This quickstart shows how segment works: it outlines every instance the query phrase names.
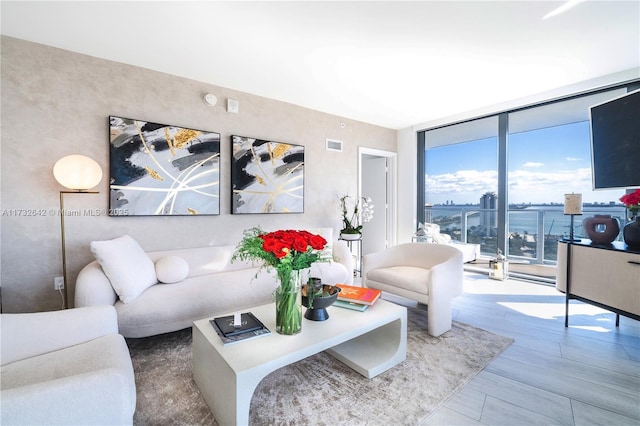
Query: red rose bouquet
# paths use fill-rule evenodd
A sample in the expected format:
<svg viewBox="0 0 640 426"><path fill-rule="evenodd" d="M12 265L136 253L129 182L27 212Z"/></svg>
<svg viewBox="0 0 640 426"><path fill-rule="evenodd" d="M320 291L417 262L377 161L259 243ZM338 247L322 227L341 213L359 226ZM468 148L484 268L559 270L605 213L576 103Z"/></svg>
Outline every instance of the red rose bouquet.
<svg viewBox="0 0 640 426"><path fill-rule="evenodd" d="M281 230L267 233L256 227L244 231L243 237L234 254L232 260L261 260L268 266L273 267L279 275L295 270L308 269L312 263L325 260L323 251L327 243L323 237L303 230Z"/></svg>
<svg viewBox="0 0 640 426"><path fill-rule="evenodd" d="M258 226L244 231L243 238L236 248L232 259L259 261L264 262L263 267L272 268L276 271L280 284L275 293L276 299L276 317L277 331L283 334L295 334L300 331L301 323L301 315L300 296L302 275L301 271L310 267L314 262L323 261L330 261L329 257L324 250L327 242L323 237L303 230L282 230L266 233Z"/></svg>
<svg viewBox="0 0 640 426"><path fill-rule="evenodd" d="M636 217L640 211L640 189L638 189L633 192L628 194L623 195L620 200L630 212L632 219Z"/></svg>

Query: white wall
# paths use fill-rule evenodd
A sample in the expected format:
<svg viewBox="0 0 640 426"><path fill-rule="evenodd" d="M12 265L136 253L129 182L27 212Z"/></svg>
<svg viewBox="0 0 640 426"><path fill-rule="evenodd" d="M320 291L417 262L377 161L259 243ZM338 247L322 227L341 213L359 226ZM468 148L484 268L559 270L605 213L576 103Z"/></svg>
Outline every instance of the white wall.
<svg viewBox="0 0 640 426"><path fill-rule="evenodd" d="M53 290L53 277L62 275L59 216L47 213L59 208L59 192L62 188L53 178L52 167L59 158L71 154L82 154L93 158L103 167L104 177L98 188L99 195L69 195L65 200L66 210L107 209L109 189L108 115L117 115L221 133L221 162L220 215L196 217L117 217L84 215L66 218L69 295L72 302L75 278L82 267L93 259L89 249L89 241L112 238L129 233L147 250L152 250L238 243L243 229L256 225L267 229L330 226L337 233L341 226L337 197L346 193L357 194L358 146L395 152L396 148L396 131L310 110L290 104L149 70L87 56L3 36L1 51L2 114L1 145L1 198L2 218L1 275L3 312L22 312L59 309L61 296ZM230 215L230 136L234 134L305 145L305 214ZM344 141L343 152L325 151L326 137ZM240 114L226 113L226 98L238 99ZM214 107L205 106L202 96L210 92L217 96L220 102ZM16 212L27 210L43 213L27 217Z"/></svg>
<svg viewBox="0 0 640 426"><path fill-rule="evenodd" d="M397 150L398 162L397 171L398 175L397 212L398 221L397 232L397 244L410 242L412 236L417 229L417 164L416 159L417 133L412 127L398 131L397 140Z"/></svg>

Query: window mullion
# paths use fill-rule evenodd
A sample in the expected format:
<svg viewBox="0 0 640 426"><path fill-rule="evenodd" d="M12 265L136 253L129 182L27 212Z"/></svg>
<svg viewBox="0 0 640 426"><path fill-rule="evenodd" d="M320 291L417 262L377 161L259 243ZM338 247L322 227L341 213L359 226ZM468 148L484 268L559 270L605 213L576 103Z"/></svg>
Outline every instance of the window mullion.
<svg viewBox="0 0 640 426"><path fill-rule="evenodd" d="M508 137L508 113L501 113L498 117L498 178L497 217L498 221L497 234L497 246L506 256L508 253L507 226L508 210L508 186L507 171L508 145L507 141Z"/></svg>

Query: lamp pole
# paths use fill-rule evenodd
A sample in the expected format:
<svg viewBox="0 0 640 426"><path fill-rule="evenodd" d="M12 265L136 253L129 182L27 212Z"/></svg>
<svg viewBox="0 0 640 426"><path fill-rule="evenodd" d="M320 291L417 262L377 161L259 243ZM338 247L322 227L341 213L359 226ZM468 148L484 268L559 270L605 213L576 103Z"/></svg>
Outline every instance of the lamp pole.
<svg viewBox="0 0 640 426"><path fill-rule="evenodd" d="M575 215L582 215L582 194L570 193L572 194L565 194L564 211L564 215L570 215L570 224L569 239L565 240L567 244L566 265L565 306L565 327L568 327L568 315L570 295L571 278L572 246L574 242L581 241L574 239L574 219Z"/></svg>
<svg viewBox="0 0 640 426"><path fill-rule="evenodd" d="M61 235L62 263L63 279L64 310L69 308L68 300L68 288L67 271L66 252L65 229L65 225L64 194L97 194L100 192L92 191L88 191L77 190L73 191L60 191L60 208L59 215L60 213Z"/></svg>

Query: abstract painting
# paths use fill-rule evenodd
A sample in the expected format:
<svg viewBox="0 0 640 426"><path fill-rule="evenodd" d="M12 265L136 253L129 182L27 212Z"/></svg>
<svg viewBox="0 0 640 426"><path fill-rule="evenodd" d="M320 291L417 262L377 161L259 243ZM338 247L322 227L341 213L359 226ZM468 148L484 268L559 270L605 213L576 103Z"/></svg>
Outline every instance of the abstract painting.
<svg viewBox="0 0 640 426"><path fill-rule="evenodd" d="M117 216L178 215L218 215L220 210L219 195L220 165L220 134L216 133L114 116L110 116L110 215Z"/></svg>
<svg viewBox="0 0 640 426"><path fill-rule="evenodd" d="M304 213L304 146L238 136L233 135L232 140L231 180L232 186L232 214L257 213Z"/></svg>

